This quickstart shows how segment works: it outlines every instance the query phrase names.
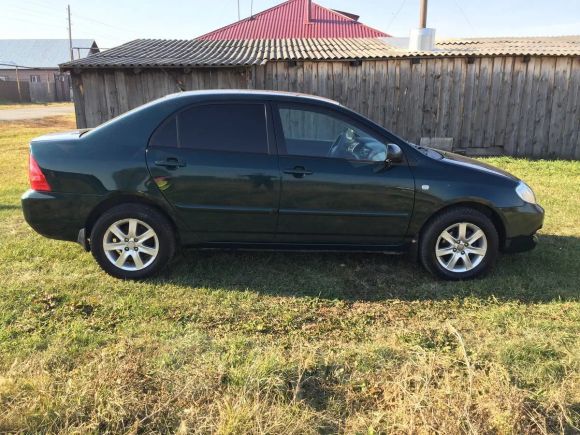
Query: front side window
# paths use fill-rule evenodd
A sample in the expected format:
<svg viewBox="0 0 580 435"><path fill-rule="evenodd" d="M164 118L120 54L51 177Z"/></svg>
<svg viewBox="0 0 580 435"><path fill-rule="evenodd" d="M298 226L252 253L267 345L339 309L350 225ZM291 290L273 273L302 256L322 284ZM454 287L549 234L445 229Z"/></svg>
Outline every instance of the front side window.
<svg viewBox="0 0 580 435"><path fill-rule="evenodd" d="M387 146L359 128L326 110L280 106L278 111L280 119L284 144L288 155L294 155L316 157L338 158L352 160L375 161L385 161L387 157Z"/></svg>
<svg viewBox="0 0 580 435"><path fill-rule="evenodd" d="M194 149L235 152L262 153L268 153L268 147L265 106L261 104L229 104L211 104L196 106L181 112L177 118L179 142L181 147Z"/></svg>

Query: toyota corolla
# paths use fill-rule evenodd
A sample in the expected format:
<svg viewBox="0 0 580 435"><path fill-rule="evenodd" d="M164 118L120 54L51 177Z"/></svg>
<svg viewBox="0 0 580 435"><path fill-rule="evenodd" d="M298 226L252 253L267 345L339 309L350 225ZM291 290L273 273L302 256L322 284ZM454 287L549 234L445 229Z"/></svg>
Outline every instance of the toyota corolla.
<svg viewBox="0 0 580 435"><path fill-rule="evenodd" d="M545 213L525 182L497 168L463 156L410 144L378 125L331 100L305 95L260 91L196 91L172 95L142 106L93 129L42 136L31 141L29 164L30 189L22 197L23 214L31 227L46 237L80 243L107 273L119 278L140 279L155 274L168 264L178 247L371 252L400 253L410 251L427 270L442 278L456 280L476 277L490 270L499 253L532 250Z"/></svg>

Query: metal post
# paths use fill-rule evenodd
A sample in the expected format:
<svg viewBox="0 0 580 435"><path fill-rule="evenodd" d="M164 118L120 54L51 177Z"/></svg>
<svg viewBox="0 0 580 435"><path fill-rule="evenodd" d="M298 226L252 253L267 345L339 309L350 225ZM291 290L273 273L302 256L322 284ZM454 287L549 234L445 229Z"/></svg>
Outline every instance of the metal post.
<svg viewBox="0 0 580 435"><path fill-rule="evenodd" d="M428 0L420 0L420 18L419 27L423 29L427 27L427 8Z"/></svg>
<svg viewBox="0 0 580 435"><path fill-rule="evenodd" d="M16 75L17 87L19 98L19 102L22 103L22 99L20 83L19 78L18 70L18 66L16 64L15 69Z"/></svg>
<svg viewBox="0 0 580 435"><path fill-rule="evenodd" d="M73 47L72 40L72 33L70 5L67 5L68 19L68 27L69 39L70 59L72 62L74 59Z"/></svg>

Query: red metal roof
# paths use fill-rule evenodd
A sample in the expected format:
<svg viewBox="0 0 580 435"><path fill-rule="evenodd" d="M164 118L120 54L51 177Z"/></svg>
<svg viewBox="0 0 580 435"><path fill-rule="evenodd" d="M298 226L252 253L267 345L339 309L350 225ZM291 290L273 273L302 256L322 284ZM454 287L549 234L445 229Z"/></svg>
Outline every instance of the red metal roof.
<svg viewBox="0 0 580 435"><path fill-rule="evenodd" d="M342 13L325 8L315 3L311 3L310 22L306 22L309 0L289 0L283 3L247 18L211 32L196 38L203 40L236 40L292 38L369 38L391 36L385 33L365 25Z"/></svg>

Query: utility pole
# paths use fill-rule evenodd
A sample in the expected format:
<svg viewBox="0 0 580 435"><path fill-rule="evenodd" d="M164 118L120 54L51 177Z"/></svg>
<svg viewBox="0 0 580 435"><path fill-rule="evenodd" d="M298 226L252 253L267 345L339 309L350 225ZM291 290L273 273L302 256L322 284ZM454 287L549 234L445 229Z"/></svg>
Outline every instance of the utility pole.
<svg viewBox="0 0 580 435"><path fill-rule="evenodd" d="M419 0L421 1L420 6L420 18L419 27L423 29L427 27L427 18L428 0Z"/></svg>
<svg viewBox="0 0 580 435"><path fill-rule="evenodd" d="M238 16L238 20L239 22L241 18L240 15L240 0L237 0L237 6Z"/></svg>
<svg viewBox="0 0 580 435"><path fill-rule="evenodd" d="M73 61L74 59L73 47L72 38L72 31L71 18L70 3L68 6L67 4L68 22L69 44L70 54L70 60Z"/></svg>

